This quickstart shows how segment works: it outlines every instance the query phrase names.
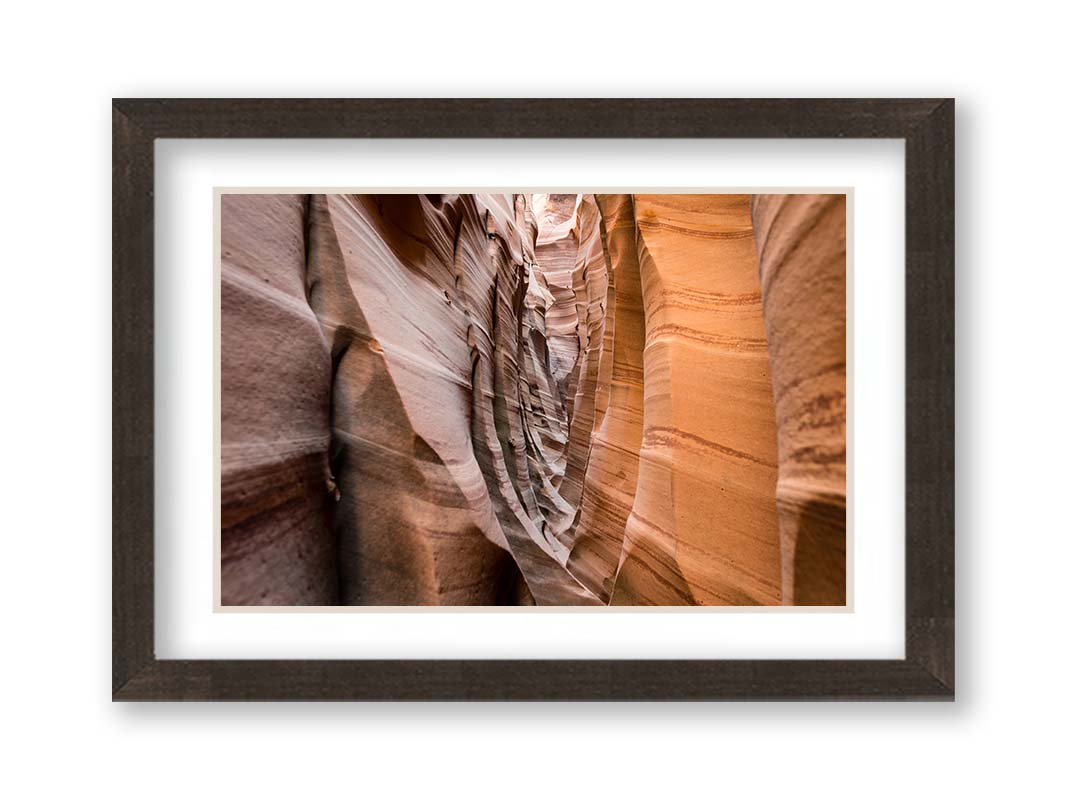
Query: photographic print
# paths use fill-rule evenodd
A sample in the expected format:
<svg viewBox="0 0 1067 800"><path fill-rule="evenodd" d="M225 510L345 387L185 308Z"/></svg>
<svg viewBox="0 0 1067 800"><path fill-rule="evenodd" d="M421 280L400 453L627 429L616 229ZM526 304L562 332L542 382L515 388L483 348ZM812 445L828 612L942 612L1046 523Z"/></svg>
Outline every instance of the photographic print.
<svg viewBox="0 0 1067 800"><path fill-rule="evenodd" d="M846 492L846 333L847 193L823 193L282 193L225 189L218 192L220 478L219 601L222 607L429 606L845 606L847 599Z"/></svg>

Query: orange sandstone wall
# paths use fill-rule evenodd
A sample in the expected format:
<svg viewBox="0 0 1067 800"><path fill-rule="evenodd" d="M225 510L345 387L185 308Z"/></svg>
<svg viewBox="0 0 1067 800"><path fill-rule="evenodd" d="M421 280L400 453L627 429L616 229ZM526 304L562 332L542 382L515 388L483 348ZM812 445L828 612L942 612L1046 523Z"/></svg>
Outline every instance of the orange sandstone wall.
<svg viewBox="0 0 1067 800"><path fill-rule="evenodd" d="M757 604L839 602L843 585L844 454L843 211L832 198L731 195L230 195L223 197L222 326L223 603L422 605Z"/></svg>
<svg viewBox="0 0 1067 800"><path fill-rule="evenodd" d="M779 472L777 498L782 544L782 583L784 603L801 605L842 604L846 601L845 540L846 504L846 199L844 195L755 195L752 201L752 216L760 258L760 273L776 403Z"/></svg>
<svg viewBox="0 0 1067 800"><path fill-rule="evenodd" d="M641 449L644 396L644 368L645 324L633 202L629 195L598 195L596 200L601 212L603 248L608 274L605 303L610 322L599 370L594 433L589 457L579 522L567 567L606 604L612 598L625 532L636 492Z"/></svg>
<svg viewBox="0 0 1067 800"><path fill-rule="evenodd" d="M632 198L644 313L644 409L637 490L627 524L612 603L734 605L780 603L780 560L775 498L777 464L775 418L766 338L764 332L756 252L747 195L637 195Z"/></svg>

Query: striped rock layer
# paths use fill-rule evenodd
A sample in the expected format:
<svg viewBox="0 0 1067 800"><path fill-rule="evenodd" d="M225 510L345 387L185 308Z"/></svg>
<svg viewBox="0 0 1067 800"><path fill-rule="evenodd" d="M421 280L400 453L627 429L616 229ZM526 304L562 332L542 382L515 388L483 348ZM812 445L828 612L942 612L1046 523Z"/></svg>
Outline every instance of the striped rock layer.
<svg viewBox="0 0 1067 800"><path fill-rule="evenodd" d="M844 203L823 196L471 194L465 195L224 195L222 202L222 601L228 605L556 605L837 603L844 598ZM813 309L841 319L808 336L805 320Z"/></svg>
<svg viewBox="0 0 1067 800"><path fill-rule="evenodd" d="M773 372L778 444L777 504L780 526L783 602L798 605L840 605L846 601L845 585L846 535L846 230L845 195L753 195L752 216L760 258L760 276Z"/></svg>

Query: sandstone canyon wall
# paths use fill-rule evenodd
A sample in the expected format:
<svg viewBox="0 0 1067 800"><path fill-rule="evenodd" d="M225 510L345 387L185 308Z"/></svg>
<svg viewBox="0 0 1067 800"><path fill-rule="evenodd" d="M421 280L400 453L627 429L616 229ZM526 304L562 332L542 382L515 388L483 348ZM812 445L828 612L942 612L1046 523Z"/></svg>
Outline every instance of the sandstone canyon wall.
<svg viewBox="0 0 1067 800"><path fill-rule="evenodd" d="M779 470L777 496L782 552L782 589L786 605L839 605L845 603L846 448L846 195L753 195L752 214L760 257L760 276L772 362L777 424Z"/></svg>
<svg viewBox="0 0 1067 800"><path fill-rule="evenodd" d="M222 600L227 605L767 604L843 602L844 204L828 209L803 196L693 195L225 195L222 202ZM810 337L804 324L810 306L841 318ZM808 268L822 276L805 287Z"/></svg>
<svg viewBox="0 0 1067 800"><path fill-rule="evenodd" d="M644 313L644 392L642 434L636 492L626 526L612 602L665 604L765 605L780 602L780 564L775 506L776 434L768 352L761 307L757 259L747 195L634 195L631 200Z"/></svg>
<svg viewBox="0 0 1067 800"><path fill-rule="evenodd" d="M317 605L337 602L336 547L329 522L332 502L326 490L329 477L328 450L331 437L329 413L331 386L330 351L306 297L306 223L308 198L298 195L223 195L222 204L223 232L221 254L221 410L222 602L228 604Z"/></svg>

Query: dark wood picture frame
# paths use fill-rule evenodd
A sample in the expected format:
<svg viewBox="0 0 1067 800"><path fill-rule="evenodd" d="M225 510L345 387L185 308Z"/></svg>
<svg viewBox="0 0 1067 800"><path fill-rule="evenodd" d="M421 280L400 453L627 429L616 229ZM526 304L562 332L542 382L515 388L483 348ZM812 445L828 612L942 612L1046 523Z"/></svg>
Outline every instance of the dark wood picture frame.
<svg viewBox="0 0 1067 800"><path fill-rule="evenodd" d="M668 100L422 99L274 100L121 99L113 101L113 553L112 692L116 700L353 699L663 700L706 699L952 699L954 695L954 103L952 99L698 99ZM906 656L898 660L159 660L154 652L154 338L153 334L154 142L156 138L232 138L467 137L658 138L892 138L906 140L906 600Z"/></svg>

